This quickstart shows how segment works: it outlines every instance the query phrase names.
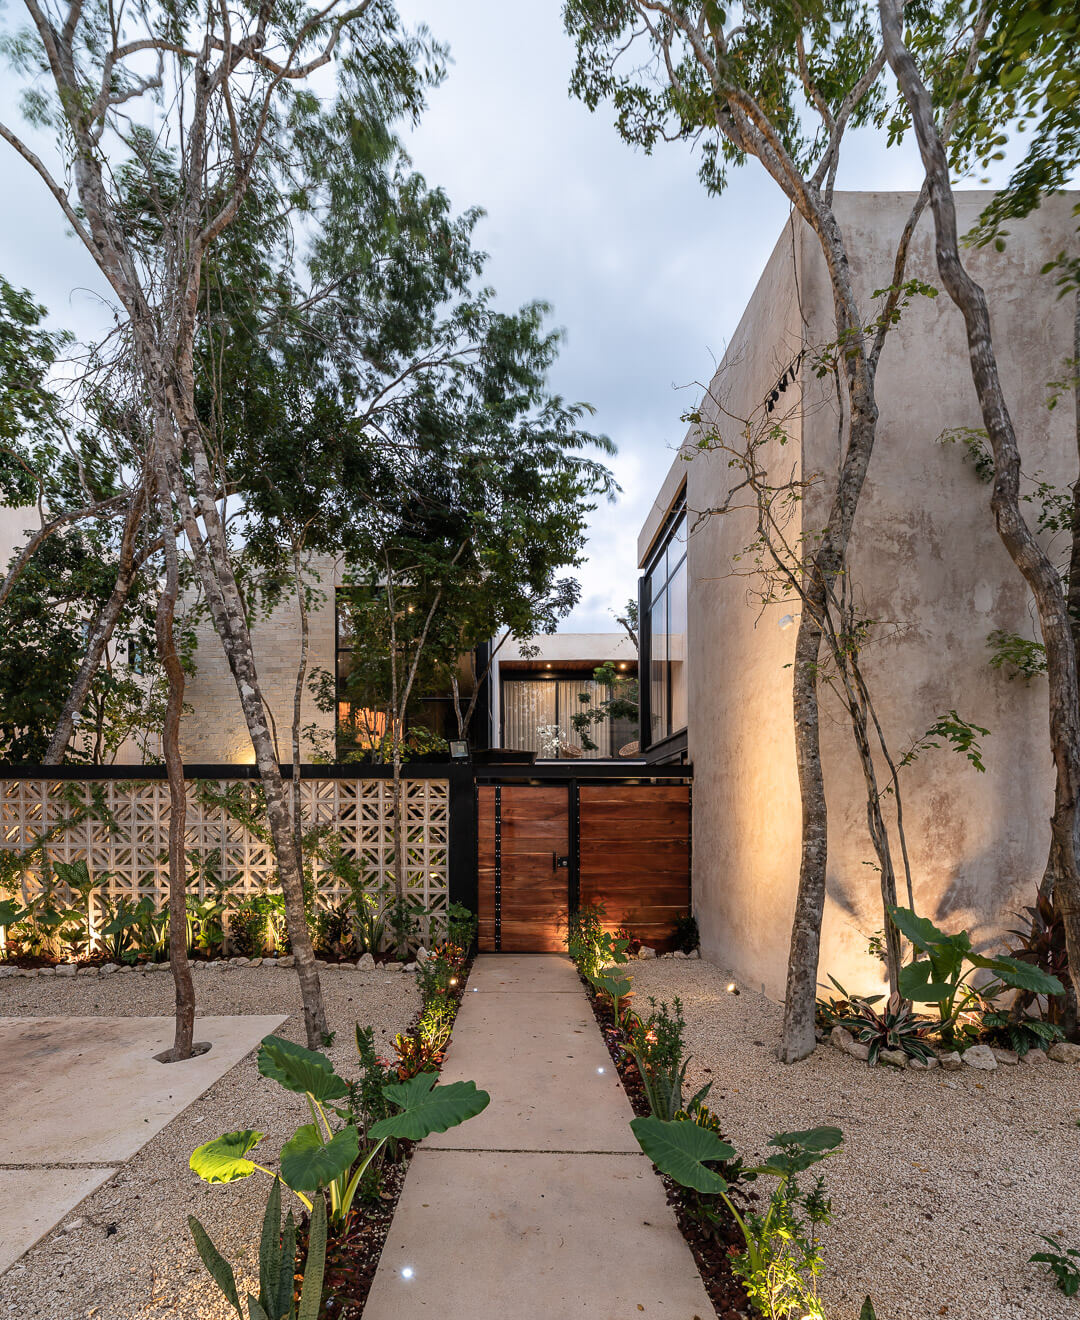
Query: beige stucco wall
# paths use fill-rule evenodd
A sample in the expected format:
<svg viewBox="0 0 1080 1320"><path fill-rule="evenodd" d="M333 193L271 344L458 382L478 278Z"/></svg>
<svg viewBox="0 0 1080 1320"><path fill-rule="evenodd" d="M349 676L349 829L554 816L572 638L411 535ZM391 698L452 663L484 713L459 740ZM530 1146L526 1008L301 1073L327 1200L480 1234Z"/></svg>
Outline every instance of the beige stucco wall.
<svg viewBox="0 0 1080 1320"><path fill-rule="evenodd" d="M987 634L1000 627L1034 636L1028 595L995 534L988 492L956 447L937 443L944 428L982 425L967 363L962 320L946 295L914 301L885 349L878 380L880 431L852 542L851 579L864 614L884 622L863 661L887 735L898 754L950 708L992 731L983 742L988 771L982 776L951 750L929 751L904 773L905 812L918 908L948 926L967 925L986 942L1005 929L1031 892L1045 861L1052 783L1046 744L1046 683L1011 681L988 666ZM694 765L694 899L705 952L774 996L781 996L798 866L800 817L791 722L791 662L795 628L779 629L778 618L798 605L759 608L732 558L750 540L747 514L708 519L689 539L690 752ZM987 249L968 254L972 273L987 287L1004 383L1020 435L1026 470L1066 484L1075 478L1074 415L1068 400L1049 413L1044 400L1070 349L1072 310L1039 269L1074 230L1070 199L1061 199L1014 229L1004 254ZM825 698L821 738L830 812L828 893L821 966L855 989L868 989L880 979L879 965L866 954L867 939L881 924L880 895L867 832L862 777L845 717L835 699ZM768 392L798 346L801 305L807 343L820 345L834 338L829 287L815 241L802 228L782 235L712 385L729 411L745 416ZM909 194L846 194L836 204L850 241L856 285L869 313L872 293L890 280L893 247L911 203ZM793 439L776 457L787 472L801 447L804 471L835 472L837 448L836 408L811 373L804 371L803 417L790 423ZM684 463L690 512L721 503L732 478L725 458L714 453ZM908 272L936 285L930 220L923 219ZM961 228L972 222L986 195L959 195ZM815 521L817 499L803 510L808 529Z"/></svg>
<svg viewBox="0 0 1080 1320"><path fill-rule="evenodd" d="M185 761L197 763L253 763L254 757L233 678L211 620L204 617L197 630L197 672L187 683L184 702L190 707L181 724L181 750ZM291 760L291 727L296 674L300 656L300 624L295 596L288 596L266 617L256 618L251 633L254 656L262 690L276 724L279 753L284 761ZM315 557L307 576L322 599L315 599L309 614L310 632L308 674L318 667L335 672L335 619L334 596L337 569L332 557ZM333 715L321 712L315 707L306 684L302 706L301 727L313 724L330 733L334 727ZM306 739L301 744L302 759L310 760L312 748Z"/></svg>

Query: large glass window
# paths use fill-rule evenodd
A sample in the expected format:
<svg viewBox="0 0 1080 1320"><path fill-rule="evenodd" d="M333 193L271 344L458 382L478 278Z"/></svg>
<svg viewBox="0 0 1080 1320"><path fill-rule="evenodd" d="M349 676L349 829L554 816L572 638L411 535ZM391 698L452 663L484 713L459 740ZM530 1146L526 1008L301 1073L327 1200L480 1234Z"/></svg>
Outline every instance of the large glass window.
<svg viewBox="0 0 1080 1320"><path fill-rule="evenodd" d="M502 676L501 686L502 724L502 745L509 749L533 751L542 759L574 758L611 759L637 737L634 722L624 718L598 719L587 727L587 738L595 747L585 747L586 739L574 724L574 716L599 708L614 695L610 686L585 673L544 676Z"/></svg>
<svg viewBox="0 0 1080 1320"><path fill-rule="evenodd" d="M688 721L686 647L687 610L686 519L684 512L676 518L649 571L649 647L650 745L660 742L685 728Z"/></svg>

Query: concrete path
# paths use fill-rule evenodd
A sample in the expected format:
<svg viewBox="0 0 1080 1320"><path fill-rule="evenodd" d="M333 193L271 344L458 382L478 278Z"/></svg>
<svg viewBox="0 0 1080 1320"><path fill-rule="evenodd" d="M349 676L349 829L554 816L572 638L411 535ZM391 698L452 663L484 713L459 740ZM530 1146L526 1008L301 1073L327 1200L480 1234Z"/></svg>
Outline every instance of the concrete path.
<svg viewBox="0 0 1080 1320"><path fill-rule="evenodd" d="M183 1063L162 1065L153 1056L172 1045L173 1018L28 1018L0 1018L0 1273L7 1268L103 1183L129 1158L285 1020L284 1016L198 1017L197 1039L211 1042L211 1051Z"/></svg>
<svg viewBox="0 0 1080 1320"><path fill-rule="evenodd" d="M365 1320L413 1320L422 1316L461 1315L473 1320L625 1320L640 1316L680 1320L707 1320L715 1314L655 1174L628 1129L633 1115L572 965L565 958L546 955L482 955L476 960L440 1081L471 1079L492 1095L491 1105L477 1119L423 1142L414 1157L365 1310Z"/></svg>

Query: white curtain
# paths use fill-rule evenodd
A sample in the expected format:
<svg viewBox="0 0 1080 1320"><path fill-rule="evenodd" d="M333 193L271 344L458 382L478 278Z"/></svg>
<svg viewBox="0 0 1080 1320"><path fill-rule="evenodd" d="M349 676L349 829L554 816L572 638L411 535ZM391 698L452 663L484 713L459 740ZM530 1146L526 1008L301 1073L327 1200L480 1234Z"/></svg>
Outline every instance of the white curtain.
<svg viewBox="0 0 1080 1320"><path fill-rule="evenodd" d="M590 678L549 680L516 679L504 681L501 689L502 703L503 745L509 749L535 751L540 758L558 758L566 747L581 749L582 757L607 758L613 756L611 721L593 726L588 731L590 739L598 745L595 751L584 751L581 735L572 725L573 716L593 707L610 695L607 689ZM584 694L588 701L579 700Z"/></svg>

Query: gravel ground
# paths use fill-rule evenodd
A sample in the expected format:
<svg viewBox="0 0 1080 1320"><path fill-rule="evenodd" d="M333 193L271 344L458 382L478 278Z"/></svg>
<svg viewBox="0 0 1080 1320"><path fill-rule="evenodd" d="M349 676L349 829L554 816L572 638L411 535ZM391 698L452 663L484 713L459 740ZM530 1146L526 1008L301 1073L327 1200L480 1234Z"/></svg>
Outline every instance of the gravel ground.
<svg viewBox="0 0 1080 1320"><path fill-rule="evenodd" d="M269 1184L260 1174L232 1186L206 1186L186 1167L194 1147L228 1130L250 1127L266 1132L261 1161L269 1163L299 1122L308 1121L305 1101L260 1077L252 1053L163 1130L67 1219L82 1219L81 1227L69 1232L60 1226L0 1277L0 1314L27 1320L164 1320L234 1320L235 1314L218 1292L193 1249L186 1217L194 1212L223 1253L240 1268L241 1294L257 1272L257 1237ZM63 979L11 979L0 982L0 1016L90 1015L145 1016L172 1014L172 980L166 973L153 975ZM420 1004L412 975L331 968L322 977L329 1021L338 1038L329 1053L344 1076L355 1075L354 1024L373 1025L388 1054L393 1036L406 1027ZM231 968L196 972L197 1002L206 1015L288 1013L279 1033L301 1043L305 1042L296 974L286 969Z"/></svg>
<svg viewBox="0 0 1080 1320"><path fill-rule="evenodd" d="M646 1009L648 997L682 1000L687 1023L688 1095L711 1078L714 1084L709 1100L741 1155L759 1159L773 1133L831 1123L845 1130L844 1150L824 1165L835 1220L824 1233L827 1261L821 1288L829 1320L856 1320L865 1294L872 1294L879 1320L920 1320L941 1315L961 1320L1078 1320L1080 1298L1065 1298L1043 1266L1026 1263L1045 1231L1080 1249L1080 1066L1060 1064L1001 1066L994 1072L921 1073L874 1069L825 1045L800 1065L783 1066L774 1058L781 1025L781 1008L751 990L727 994L728 973L706 962L664 960L633 965L638 1010Z"/></svg>

